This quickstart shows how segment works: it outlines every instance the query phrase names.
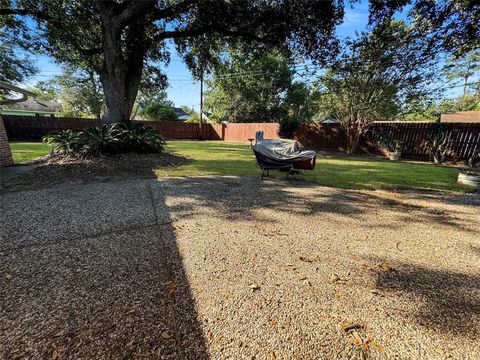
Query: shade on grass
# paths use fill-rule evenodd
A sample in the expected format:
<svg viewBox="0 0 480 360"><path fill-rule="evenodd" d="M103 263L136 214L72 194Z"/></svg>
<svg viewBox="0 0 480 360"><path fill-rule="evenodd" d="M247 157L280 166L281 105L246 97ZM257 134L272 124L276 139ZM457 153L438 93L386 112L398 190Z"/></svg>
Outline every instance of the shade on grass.
<svg viewBox="0 0 480 360"><path fill-rule="evenodd" d="M10 147L12 154L15 163L24 163L29 162L41 156L48 154L51 150L51 146L41 142L10 142Z"/></svg>
<svg viewBox="0 0 480 360"><path fill-rule="evenodd" d="M369 189L390 188L424 188L461 191L469 191L474 189L457 184L458 169L426 164L396 162L361 156L318 156L315 171L306 171L306 179L323 185L341 188L365 188ZM223 176L260 175L254 156L247 144L217 141L168 141L168 150L191 159L189 163L180 167L156 169L156 174L161 177L174 176L190 176L219 175ZM14 142L10 144L15 162L27 162L50 152L50 147L43 143ZM275 176L283 177L286 175L271 173Z"/></svg>
<svg viewBox="0 0 480 360"><path fill-rule="evenodd" d="M473 189L457 183L458 169L424 163L422 164L391 161L361 156L318 156L315 170L306 172L306 179L323 185L342 188L365 188L369 189L390 188L424 188L463 191L468 191ZM247 144L215 141L170 141L168 145L169 150L190 158L192 162L179 168L163 169L155 171L160 176L189 176L212 175L259 175L260 171L256 164L254 156ZM274 176L286 176L280 174Z"/></svg>

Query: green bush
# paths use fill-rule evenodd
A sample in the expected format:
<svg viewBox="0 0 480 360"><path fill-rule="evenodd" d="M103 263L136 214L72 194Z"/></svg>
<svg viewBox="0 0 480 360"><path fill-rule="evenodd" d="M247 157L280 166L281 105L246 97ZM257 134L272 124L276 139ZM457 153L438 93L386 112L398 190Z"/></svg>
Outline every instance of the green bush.
<svg viewBox="0 0 480 360"><path fill-rule="evenodd" d="M112 155L120 153L134 152L139 153L159 153L163 151L165 146L165 141L156 130L146 127L141 124L129 124L117 123L110 125L104 125L100 127L90 127L83 130L69 130L55 131L44 137L44 141L51 145L54 153L84 158L102 155Z"/></svg>
<svg viewBox="0 0 480 360"><path fill-rule="evenodd" d="M295 119L290 118L286 118L281 120L280 119L279 126L278 135L282 138L291 139L293 138L295 133L298 129L300 125L300 121Z"/></svg>
<svg viewBox="0 0 480 360"><path fill-rule="evenodd" d="M60 154L73 155L78 149L78 131L69 129L68 130L54 131L43 137L43 141L52 146L52 152Z"/></svg>
<svg viewBox="0 0 480 360"><path fill-rule="evenodd" d="M159 153L163 151L165 146L165 142L158 132L150 127L146 127L141 124L133 124L130 126L121 126L114 129L115 135L119 137L126 152L147 153Z"/></svg>
<svg viewBox="0 0 480 360"><path fill-rule="evenodd" d="M375 141L377 145L384 148L390 152L401 152L402 148L402 141L394 138L393 133L389 131L382 131L375 134Z"/></svg>

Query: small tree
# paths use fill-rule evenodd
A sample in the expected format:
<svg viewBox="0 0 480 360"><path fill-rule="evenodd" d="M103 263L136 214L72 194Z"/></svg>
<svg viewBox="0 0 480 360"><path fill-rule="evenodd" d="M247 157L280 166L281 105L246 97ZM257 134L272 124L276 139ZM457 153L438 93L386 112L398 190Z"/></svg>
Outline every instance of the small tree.
<svg viewBox="0 0 480 360"><path fill-rule="evenodd" d="M364 34L354 41L349 41L328 71L319 79L320 97L317 106L323 116L337 119L344 125L347 135L346 149L349 154L353 153L357 147L361 135L365 132L372 121L394 119L403 103L414 97L420 96L427 92L427 85L435 75L434 58L423 41L414 36L413 28L406 26L402 21L391 21L383 27L381 31L377 29L368 34Z"/></svg>

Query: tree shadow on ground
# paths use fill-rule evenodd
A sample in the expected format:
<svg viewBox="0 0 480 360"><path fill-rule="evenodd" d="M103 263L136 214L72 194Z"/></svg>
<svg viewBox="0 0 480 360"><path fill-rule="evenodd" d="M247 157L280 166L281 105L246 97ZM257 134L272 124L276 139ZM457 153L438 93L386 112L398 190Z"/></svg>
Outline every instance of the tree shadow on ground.
<svg viewBox="0 0 480 360"><path fill-rule="evenodd" d="M462 334L473 338L479 335L480 329L480 276L433 269L411 264L401 263L394 263L392 271L380 272L376 274L376 287L391 293L396 296L401 304L409 304L407 309L403 309L402 314L412 318L422 326L453 334ZM405 298L407 302L400 299Z"/></svg>
<svg viewBox="0 0 480 360"><path fill-rule="evenodd" d="M71 215L60 220L66 231L60 231L57 223L34 223L25 216L6 226L14 228L30 224L32 232L39 226L54 229L46 242L34 237L27 246L7 247L0 254L0 329L0 358L76 358L139 359L163 358L168 359L208 359L207 345L195 309L195 303L176 242L176 238L165 203L165 198L157 181L145 181L144 193L151 203L133 204L123 195L130 190L130 182L112 184L106 195L118 193L114 203L120 216L112 217L108 224L103 217L86 219L81 216L86 211L101 213L114 211L110 206L89 196L76 208L68 208ZM90 187L93 194L108 191L96 184L49 190L52 200L68 205L73 192ZM45 204L37 204L36 212L43 212L51 217L62 217L62 206L52 209L47 200ZM23 194L6 194L3 201L16 202L16 207L28 204ZM128 210L137 206L150 207L150 211L142 213ZM143 214L152 212L154 216L143 219ZM13 240L1 235L2 242ZM91 233L96 226L103 231ZM9 236L15 236L15 232L8 231ZM155 187L155 197L151 187Z"/></svg>
<svg viewBox="0 0 480 360"><path fill-rule="evenodd" d="M291 214L302 215L313 215L325 213L346 217L360 219L363 215L377 211L380 205L393 213L398 213L398 217L406 224L414 222L441 225L468 232L476 232L475 226L462 218L461 214L439 209L434 207L413 203L404 198L396 199L381 192L367 192L359 190L347 190L325 187L306 181L288 181L284 179L272 178L263 181L256 176L235 177L194 177L178 179L166 179L162 182L169 191L172 197L183 197L196 201L179 202L172 206L172 211L187 217L194 212L194 208L199 205L211 209L222 209L214 215L221 216L229 220L273 220L268 218L260 219L258 210L269 209L273 212L287 216Z"/></svg>
<svg viewBox="0 0 480 360"><path fill-rule="evenodd" d="M303 193L296 192L295 189L318 189L318 185L302 181L290 183L285 180L276 179L262 180L255 176L247 177L204 177L173 179L166 179L162 181L169 198L180 200L168 207L180 217L187 217L194 213L198 206L214 210L219 210L215 215L231 221L242 220L267 221L275 221L271 218L263 218L257 211L264 209L287 216L291 214L302 215L317 214L322 212L336 214L349 217L361 215L364 210L356 204L351 201L353 195L339 191L317 192L307 199ZM180 198L187 200L183 202Z"/></svg>

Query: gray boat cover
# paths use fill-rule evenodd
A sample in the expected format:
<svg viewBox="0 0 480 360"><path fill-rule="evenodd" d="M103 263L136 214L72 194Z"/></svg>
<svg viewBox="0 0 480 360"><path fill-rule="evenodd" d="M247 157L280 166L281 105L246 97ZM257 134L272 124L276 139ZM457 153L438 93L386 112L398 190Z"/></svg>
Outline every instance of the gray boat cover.
<svg viewBox="0 0 480 360"><path fill-rule="evenodd" d="M307 151L303 150L298 142L294 140L278 139L279 140L267 139L257 140L257 141L253 148L254 150L265 158L275 160L275 162L291 163L299 161L307 161L313 159L316 155L315 151Z"/></svg>
<svg viewBox="0 0 480 360"><path fill-rule="evenodd" d="M314 159L317 154L313 151L304 151L298 142L294 140L278 139L279 140L268 139L264 139L264 135L263 131L257 131L255 137L256 141L253 150L257 160L258 165L263 169L291 170L294 166L294 163L302 161L308 161Z"/></svg>

